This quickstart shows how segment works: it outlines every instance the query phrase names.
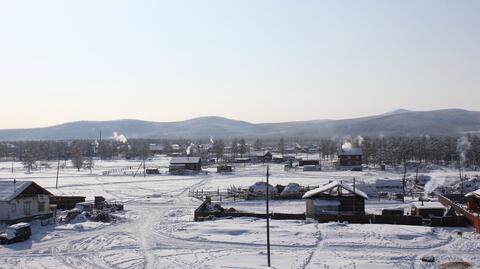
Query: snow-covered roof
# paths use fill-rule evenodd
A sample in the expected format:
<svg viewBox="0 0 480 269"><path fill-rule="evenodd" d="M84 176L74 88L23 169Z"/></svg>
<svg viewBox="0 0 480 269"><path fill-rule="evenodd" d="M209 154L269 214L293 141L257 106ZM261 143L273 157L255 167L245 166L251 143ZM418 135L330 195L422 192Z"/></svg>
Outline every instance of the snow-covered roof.
<svg viewBox="0 0 480 269"><path fill-rule="evenodd" d="M422 202L413 202L412 205L413 207L421 209L446 209L446 207L442 204L439 202L423 202L423 205Z"/></svg>
<svg viewBox="0 0 480 269"><path fill-rule="evenodd" d="M480 189L477 190L472 192L467 193L465 196L466 197L474 197L472 196L479 197L480 199Z"/></svg>
<svg viewBox="0 0 480 269"><path fill-rule="evenodd" d="M399 187L403 187L403 183L402 180L398 179L378 179L375 181L375 185L378 187L392 187L390 186Z"/></svg>
<svg viewBox="0 0 480 269"><path fill-rule="evenodd" d="M31 225L28 223L19 223L9 226L9 228L17 230L17 229L26 228L24 227L28 227Z"/></svg>
<svg viewBox="0 0 480 269"><path fill-rule="evenodd" d="M368 199L368 195L362 191L357 188L355 188L355 192L353 186L340 182L335 182L335 181L330 183L310 191L306 192L303 196L304 199L312 197L321 193L323 193L339 187L346 190L351 193L355 193L357 195L366 199Z"/></svg>
<svg viewBox="0 0 480 269"><path fill-rule="evenodd" d="M0 181L0 201L10 201L14 199L33 183L33 181L16 181L15 185L13 180L9 181Z"/></svg>
<svg viewBox="0 0 480 269"><path fill-rule="evenodd" d="M342 156L357 155L363 155L363 152L361 148L353 148L349 149L338 149L338 156Z"/></svg>
<svg viewBox="0 0 480 269"><path fill-rule="evenodd" d="M195 163L199 163L200 161L200 157L173 157L170 162L172 164L178 164Z"/></svg>

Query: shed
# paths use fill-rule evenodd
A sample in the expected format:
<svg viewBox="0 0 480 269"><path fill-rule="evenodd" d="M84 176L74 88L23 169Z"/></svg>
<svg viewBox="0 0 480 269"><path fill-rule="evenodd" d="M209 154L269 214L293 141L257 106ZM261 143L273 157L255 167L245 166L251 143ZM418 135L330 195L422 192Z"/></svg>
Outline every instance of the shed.
<svg viewBox="0 0 480 269"><path fill-rule="evenodd" d="M429 219L432 217L443 217L446 211L446 207L442 204L439 202L413 202L411 206L411 215L414 216L420 216L425 219Z"/></svg>
<svg viewBox="0 0 480 269"><path fill-rule="evenodd" d="M48 191L32 181L0 181L0 222L4 222L9 223L23 221L30 221L34 219L43 219L52 217L53 214L50 210L50 197L53 195Z"/></svg>
<svg viewBox="0 0 480 269"><path fill-rule="evenodd" d="M169 171L170 172L174 172L186 170L195 171L201 171L201 161L200 157L173 157L170 162Z"/></svg>
<svg viewBox="0 0 480 269"><path fill-rule="evenodd" d="M320 164L319 160L299 160L299 166L301 166L301 167L306 165L313 166L319 166Z"/></svg>
<svg viewBox="0 0 480 269"><path fill-rule="evenodd" d="M306 208L307 216L312 217L323 215L336 215L341 214L346 215L365 214L365 200L369 198L364 192L350 185L340 182L332 182L325 185L307 192L303 196L306 201Z"/></svg>

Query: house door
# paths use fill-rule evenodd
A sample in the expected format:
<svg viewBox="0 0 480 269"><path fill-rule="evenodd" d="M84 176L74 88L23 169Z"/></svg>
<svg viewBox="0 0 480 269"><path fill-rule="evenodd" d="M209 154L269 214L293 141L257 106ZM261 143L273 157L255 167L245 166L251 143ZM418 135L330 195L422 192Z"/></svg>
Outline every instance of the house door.
<svg viewBox="0 0 480 269"><path fill-rule="evenodd" d="M31 203L29 200L28 202L24 202L24 215L27 216L31 215Z"/></svg>

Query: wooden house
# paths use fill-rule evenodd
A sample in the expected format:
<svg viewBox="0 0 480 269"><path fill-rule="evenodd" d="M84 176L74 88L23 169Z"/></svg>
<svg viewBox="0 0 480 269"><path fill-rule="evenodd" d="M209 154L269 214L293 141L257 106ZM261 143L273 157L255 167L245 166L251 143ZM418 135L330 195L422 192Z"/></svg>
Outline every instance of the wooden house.
<svg viewBox="0 0 480 269"><path fill-rule="evenodd" d="M11 223L23 221L30 221L34 219L45 219L54 216L50 209L50 198L52 194L32 181L0 181L0 222Z"/></svg>
<svg viewBox="0 0 480 269"><path fill-rule="evenodd" d="M315 217L323 215L348 215L365 214L365 200L369 198L364 192L353 186L340 182L332 182L325 185L307 192L303 195L303 199L306 199L306 212L308 217Z"/></svg>
<svg viewBox="0 0 480 269"><path fill-rule="evenodd" d="M188 170L189 171L201 171L201 161L200 157L172 157L171 162L170 160L169 172L175 172Z"/></svg>
<svg viewBox="0 0 480 269"><path fill-rule="evenodd" d="M363 153L362 149L358 148L352 148L350 149L339 149L337 152L338 158L337 169L344 170L362 170L363 158Z"/></svg>

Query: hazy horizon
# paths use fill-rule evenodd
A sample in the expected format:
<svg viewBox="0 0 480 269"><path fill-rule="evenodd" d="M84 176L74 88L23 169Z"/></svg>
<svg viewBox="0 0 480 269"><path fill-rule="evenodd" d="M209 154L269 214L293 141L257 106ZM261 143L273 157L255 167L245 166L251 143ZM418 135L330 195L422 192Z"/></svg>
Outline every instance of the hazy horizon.
<svg viewBox="0 0 480 269"><path fill-rule="evenodd" d="M401 108L424 111L451 108L480 111L478 93L480 62L480 1L426 1L416 2L394 1L247 1L237 2L215 1L159 1L73 1L0 1L0 35L0 86L4 101L0 111L5 116L0 119L0 129L44 127L73 121L129 119L156 121L178 121L204 116L220 116L254 123L353 118L381 114Z"/></svg>

